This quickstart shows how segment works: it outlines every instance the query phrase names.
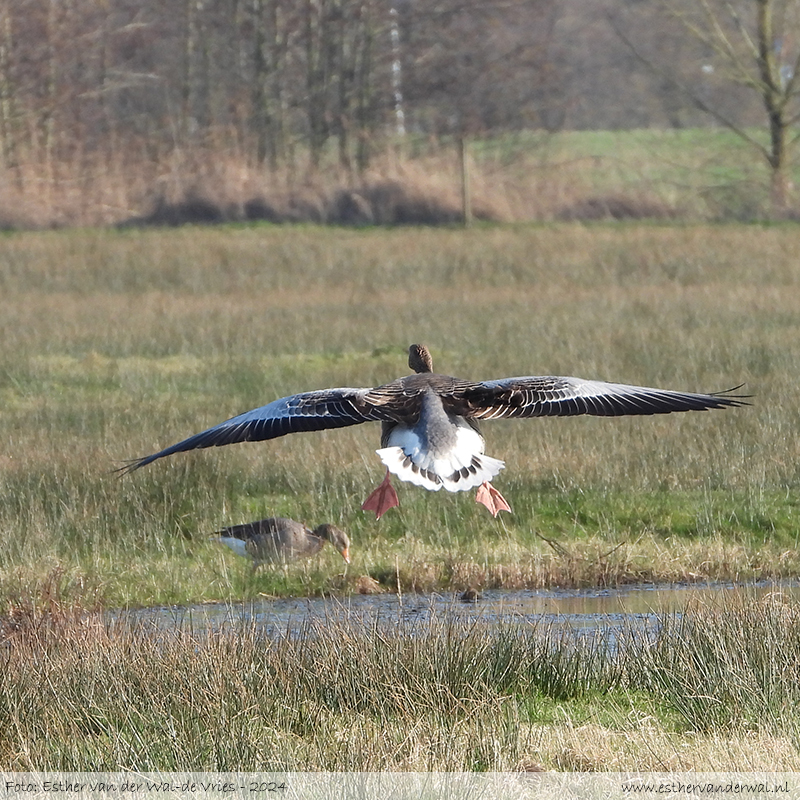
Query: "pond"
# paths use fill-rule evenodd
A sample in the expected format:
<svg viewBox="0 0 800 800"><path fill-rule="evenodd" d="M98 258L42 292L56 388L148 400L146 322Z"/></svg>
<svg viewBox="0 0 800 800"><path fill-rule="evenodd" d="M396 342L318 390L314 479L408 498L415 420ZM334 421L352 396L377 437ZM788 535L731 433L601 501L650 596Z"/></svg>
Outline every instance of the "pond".
<svg viewBox="0 0 800 800"><path fill-rule="evenodd" d="M603 589L541 590L486 590L473 602L463 602L460 593L419 595L415 594L386 594L315 598L267 598L241 603L215 603L184 607L162 607L108 612L109 624L133 622L163 630L173 628L196 632L248 625L269 636L301 636L312 627L338 622L368 628L376 626L401 627L411 633L433 621L454 621L466 624L510 624L563 629L580 636L605 635L630 627L655 628L663 614L678 614L695 604L710 605L737 598L758 600L777 593L794 600L800 598L800 582L776 583L767 581L744 585L728 584L634 585Z"/></svg>

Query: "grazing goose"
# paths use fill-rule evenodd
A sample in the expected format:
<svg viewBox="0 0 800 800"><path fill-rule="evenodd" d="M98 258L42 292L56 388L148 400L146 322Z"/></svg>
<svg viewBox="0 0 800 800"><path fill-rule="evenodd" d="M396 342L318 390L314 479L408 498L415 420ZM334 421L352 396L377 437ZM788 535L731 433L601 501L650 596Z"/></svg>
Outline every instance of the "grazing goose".
<svg viewBox="0 0 800 800"><path fill-rule="evenodd" d="M334 388L293 394L239 415L151 455L130 461L121 471L127 473L175 453L242 442L270 440L287 434L344 427L371 421L382 421L381 449L376 451L387 468L386 478L361 507L379 516L400 503L389 478L391 472L401 479L430 490L465 491L477 487L476 499L496 517L500 510L511 510L491 481L504 466L504 462L484 455L484 441L477 426L480 420L550 416L594 415L601 416L646 415L744 405L743 398L726 392L707 394L686 393L567 377L516 377L485 381L469 381L434 373L430 353L422 344L409 347L409 366L416 373L374 388Z"/></svg>
<svg viewBox="0 0 800 800"><path fill-rule="evenodd" d="M350 563L349 551L350 541L343 531L331 524L321 524L313 531L301 523L290 519L277 517L228 527L213 534L214 540L226 545L239 555L248 556L253 560L253 571L261 564L272 563L284 564L289 561L313 556L320 552L325 542L329 541L342 556L346 564Z"/></svg>

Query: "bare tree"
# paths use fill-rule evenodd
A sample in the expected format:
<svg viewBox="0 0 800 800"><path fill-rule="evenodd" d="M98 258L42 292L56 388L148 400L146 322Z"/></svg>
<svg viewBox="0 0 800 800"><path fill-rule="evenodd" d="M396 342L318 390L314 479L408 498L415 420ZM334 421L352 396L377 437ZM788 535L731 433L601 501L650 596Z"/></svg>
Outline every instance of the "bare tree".
<svg viewBox="0 0 800 800"><path fill-rule="evenodd" d="M15 94L12 72L14 39L13 34L11 0L5 0L0 13L0 136L2 140L2 153L3 165L7 168L17 167L17 148Z"/></svg>
<svg viewBox="0 0 800 800"><path fill-rule="evenodd" d="M402 9L400 19L406 57L404 67L404 97L410 127L433 133L473 133L539 127L546 123L542 113L554 91L559 88L560 74L551 67L554 29L560 13L559 5L548 0L436 0L432 2L407 4Z"/></svg>
<svg viewBox="0 0 800 800"><path fill-rule="evenodd" d="M251 82L251 120L256 134L256 156L260 163L267 161L273 170L284 160L287 141L287 102L288 88L287 65L293 41L296 36L296 21L283 0L252 0L254 38L254 64Z"/></svg>
<svg viewBox="0 0 800 800"><path fill-rule="evenodd" d="M336 137L340 165L348 170L352 167L354 141L356 165L362 170L369 161L371 139L379 125L381 108L388 108L391 96L390 67L390 7L385 0L304 0L302 34L305 93L302 103L305 113L308 143L312 166L318 166L325 145L330 138ZM380 57L376 43L381 38L384 42L384 58ZM380 90L386 101L382 105L376 98Z"/></svg>
<svg viewBox="0 0 800 800"><path fill-rule="evenodd" d="M737 118L736 113L700 90L701 80L688 81L677 65L646 51L630 32L623 17L612 19L613 27L633 52L667 83L691 99L694 105L754 147L763 157L770 170L771 205L773 213L780 215L788 207L790 190L789 171L791 150L798 137L791 135L791 129L800 117L800 5L794 0L656 0L661 13L680 23L685 33L701 45L705 54L703 69L731 85L738 86L758 97L766 118L767 144Z"/></svg>
<svg viewBox="0 0 800 800"><path fill-rule="evenodd" d="M210 122L208 102L209 98L209 33L206 22L207 4L208 0L185 0L184 70L183 93L182 132L187 141L198 140L207 130Z"/></svg>

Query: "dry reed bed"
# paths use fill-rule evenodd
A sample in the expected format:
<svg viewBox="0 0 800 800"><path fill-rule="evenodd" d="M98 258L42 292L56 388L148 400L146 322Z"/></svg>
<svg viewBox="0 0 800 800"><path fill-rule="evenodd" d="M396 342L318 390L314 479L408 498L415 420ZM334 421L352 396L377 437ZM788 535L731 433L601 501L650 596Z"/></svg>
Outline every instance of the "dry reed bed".
<svg viewBox="0 0 800 800"><path fill-rule="evenodd" d="M186 148L156 155L125 151L112 158L84 153L76 162L41 163L23 158L17 168L8 171L0 197L0 228L138 224L175 225L251 221L363 224L448 224L461 218L461 169L454 144L410 142L404 152L391 151L375 159L369 171L356 175L327 162L313 170L301 160L292 167L271 171L221 147L212 150ZM472 143L469 160L475 216L496 221L632 219L759 219L769 214L769 177L760 155L723 130L711 128L691 131L566 132L558 134L528 134Z"/></svg>
<svg viewBox="0 0 800 800"><path fill-rule="evenodd" d="M797 605L775 595L758 602L733 596L662 619L657 634L632 625L614 638L582 638L549 626L467 624L445 615L420 624L377 622L366 627L336 614L324 625L308 624L298 635L271 637L246 620L218 631L156 630L62 607L19 605L25 621L7 633L2 647L0 759L6 768L20 770L329 770L601 770L621 771L792 770L798 768L795 669L800 653L800 619Z"/></svg>

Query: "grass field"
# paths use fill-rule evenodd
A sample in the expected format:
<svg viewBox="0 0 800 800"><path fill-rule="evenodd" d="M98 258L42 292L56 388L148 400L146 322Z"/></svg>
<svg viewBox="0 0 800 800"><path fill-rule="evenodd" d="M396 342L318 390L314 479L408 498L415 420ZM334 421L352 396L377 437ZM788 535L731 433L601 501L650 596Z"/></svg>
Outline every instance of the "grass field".
<svg viewBox="0 0 800 800"><path fill-rule="evenodd" d="M620 657L602 649L577 651L553 633L433 629L395 638L339 627L269 646L254 630L160 638L136 629L108 630L92 609L290 594L348 593L367 575L386 591L601 584L641 581L774 578L800 576L797 552L800 282L795 226L566 225L366 231L257 227L118 232L93 230L5 235L0 244L0 599L0 765L16 768L563 769L797 769L797 609L786 602L698 610L670 621L656 646L632 643ZM406 347L417 340L429 344L439 369L466 378L558 373L702 392L744 384L753 405L739 409L653 418L529 420L485 424L488 453L508 463L496 482L515 510L495 520L472 499L400 485L401 506L376 523L359 505L382 476L376 425L176 456L120 479L113 471L126 458L141 456L246 409L299 390L380 384L406 372ZM349 571L330 548L311 563L251 574L245 561L206 539L220 527L271 515L338 524L353 540Z"/></svg>
<svg viewBox="0 0 800 800"><path fill-rule="evenodd" d="M472 146L477 175L477 200L486 199L488 206L498 208L500 220L544 220L566 216L578 219L613 216L615 205L622 218L675 216L687 220L749 220L766 218L769 212L769 174L761 155L732 132L717 128L700 128L679 130L567 131L549 135L528 133L486 141L475 141ZM758 131L749 131L757 141L764 138Z"/></svg>
<svg viewBox="0 0 800 800"><path fill-rule="evenodd" d="M451 587L577 585L645 580L742 579L800 574L797 546L797 431L800 406L795 389L800 299L794 226L562 226L455 230L354 231L266 227L134 232L79 231L7 236L0 252L0 415L6 435L0 458L0 595L9 599L34 588L54 567L108 605L155 604L281 593L345 590L362 574L407 590ZM494 520L466 494L448 496L401 485L401 507L378 521L358 509L382 474L375 425L172 457L122 479L112 473L125 459L148 453L242 411L296 391L333 386L375 386L407 372L405 347L415 340L431 346L438 369L466 378L561 374L708 392L744 383L753 405L735 410L638 419L587 418L486 423L487 452L508 462L497 482L515 510ZM342 579L335 552L278 576L265 569L251 579L243 562L205 538L219 527L272 515L340 525L353 539L354 565Z"/></svg>

